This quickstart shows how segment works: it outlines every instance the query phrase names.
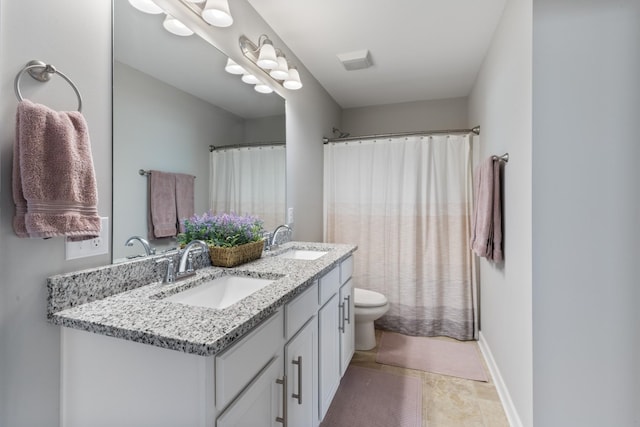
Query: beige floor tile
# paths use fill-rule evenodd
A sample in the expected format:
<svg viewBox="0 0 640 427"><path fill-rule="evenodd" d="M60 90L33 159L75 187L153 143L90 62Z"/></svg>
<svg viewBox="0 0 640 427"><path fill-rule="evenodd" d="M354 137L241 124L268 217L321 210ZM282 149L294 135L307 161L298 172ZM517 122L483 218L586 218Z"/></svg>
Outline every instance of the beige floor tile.
<svg viewBox="0 0 640 427"><path fill-rule="evenodd" d="M481 382L393 366L379 364L375 361L378 347L368 351L356 351L352 360L351 364L401 375L406 375L421 378L423 386L422 391L422 399L423 427L509 427L507 420L494 384L490 382ZM381 331L376 330L376 340L380 343ZM450 338L438 337L444 340L457 341ZM483 359L484 371L489 372L485 363Z"/></svg>

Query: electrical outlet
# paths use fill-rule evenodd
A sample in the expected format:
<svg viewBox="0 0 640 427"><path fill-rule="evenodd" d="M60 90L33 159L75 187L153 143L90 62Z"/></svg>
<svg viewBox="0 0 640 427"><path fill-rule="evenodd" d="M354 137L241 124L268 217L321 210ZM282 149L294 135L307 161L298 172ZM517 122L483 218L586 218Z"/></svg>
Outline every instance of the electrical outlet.
<svg viewBox="0 0 640 427"><path fill-rule="evenodd" d="M293 224L294 222L294 209L293 207L289 207L287 213L287 223L289 224Z"/></svg>
<svg viewBox="0 0 640 427"><path fill-rule="evenodd" d="M73 241L65 240L65 259L70 260L80 258L100 255L108 253L109 239L109 224L108 217L101 217L101 231L98 237L92 239L80 241Z"/></svg>

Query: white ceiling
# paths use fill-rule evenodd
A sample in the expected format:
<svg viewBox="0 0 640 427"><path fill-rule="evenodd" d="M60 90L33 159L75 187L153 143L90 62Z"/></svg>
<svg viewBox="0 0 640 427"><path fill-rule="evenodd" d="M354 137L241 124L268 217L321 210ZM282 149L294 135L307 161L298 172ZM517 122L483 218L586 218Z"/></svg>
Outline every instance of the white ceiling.
<svg viewBox="0 0 640 427"><path fill-rule="evenodd" d="M470 92L502 12L506 0L249 0L249 2L336 101L345 108L468 96ZM336 54L369 48L374 65L366 70L345 71Z"/></svg>

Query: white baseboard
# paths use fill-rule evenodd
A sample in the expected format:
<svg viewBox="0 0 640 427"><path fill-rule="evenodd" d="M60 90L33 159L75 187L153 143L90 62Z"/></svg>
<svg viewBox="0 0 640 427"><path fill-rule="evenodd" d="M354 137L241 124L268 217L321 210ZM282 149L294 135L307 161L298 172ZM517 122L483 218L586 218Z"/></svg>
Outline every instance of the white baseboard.
<svg viewBox="0 0 640 427"><path fill-rule="evenodd" d="M507 419L511 427L524 427L517 412L505 383L496 364L488 344L484 338L482 333L480 331L478 345L485 359L492 377L506 414Z"/></svg>

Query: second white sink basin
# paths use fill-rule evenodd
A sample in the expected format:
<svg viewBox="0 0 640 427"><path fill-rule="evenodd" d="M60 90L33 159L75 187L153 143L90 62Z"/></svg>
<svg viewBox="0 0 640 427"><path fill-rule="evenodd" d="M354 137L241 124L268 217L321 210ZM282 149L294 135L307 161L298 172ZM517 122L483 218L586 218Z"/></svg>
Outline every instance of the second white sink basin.
<svg viewBox="0 0 640 427"><path fill-rule="evenodd" d="M177 302L185 304L210 308L222 309L234 304L244 298L274 282L274 280L249 277L243 276L226 275L205 282L188 289L164 298L165 301Z"/></svg>
<svg viewBox="0 0 640 427"><path fill-rule="evenodd" d="M326 251L312 250L295 249L291 249L277 256L281 258L293 259L308 260L314 260L319 258L329 252Z"/></svg>

